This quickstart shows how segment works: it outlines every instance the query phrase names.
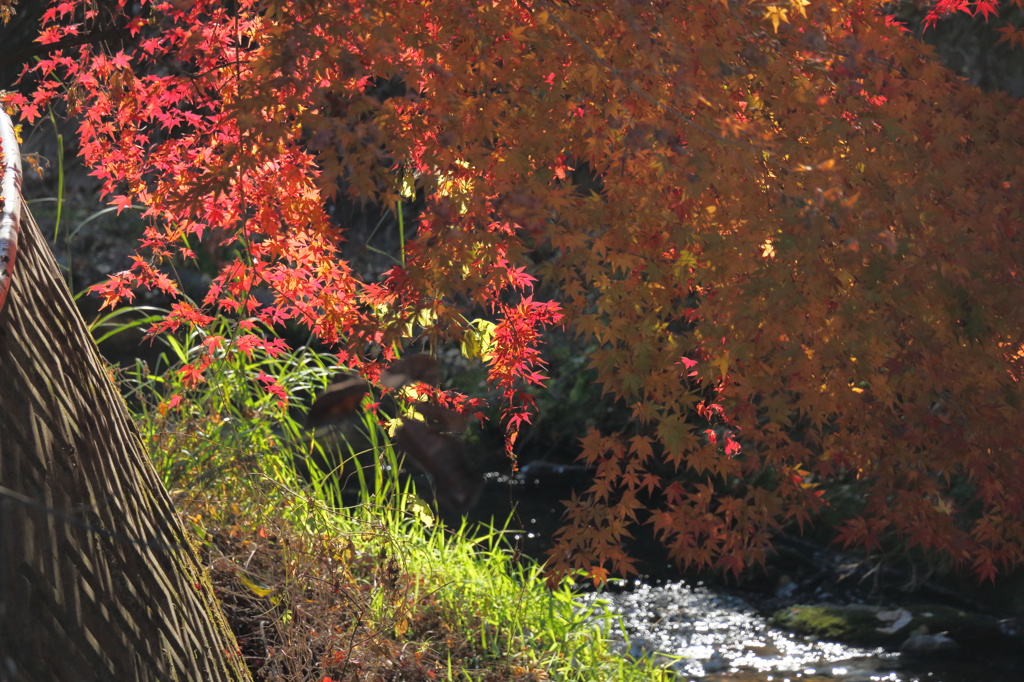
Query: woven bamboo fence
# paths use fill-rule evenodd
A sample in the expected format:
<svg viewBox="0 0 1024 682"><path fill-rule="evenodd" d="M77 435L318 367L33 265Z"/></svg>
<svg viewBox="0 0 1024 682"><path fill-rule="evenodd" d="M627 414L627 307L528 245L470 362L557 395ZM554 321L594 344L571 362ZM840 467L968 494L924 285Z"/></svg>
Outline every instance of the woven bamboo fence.
<svg viewBox="0 0 1024 682"><path fill-rule="evenodd" d="M4 163L2 222L0 231L0 681L145 680L213 681L250 679L197 552L146 455L136 429L107 373L48 247L20 195L20 158L10 119L0 109L0 130Z"/></svg>

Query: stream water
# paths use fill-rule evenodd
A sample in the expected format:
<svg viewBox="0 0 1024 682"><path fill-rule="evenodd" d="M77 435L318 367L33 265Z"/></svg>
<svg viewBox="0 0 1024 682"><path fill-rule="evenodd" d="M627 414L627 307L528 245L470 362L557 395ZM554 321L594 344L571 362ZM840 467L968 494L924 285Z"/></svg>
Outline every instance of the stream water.
<svg viewBox="0 0 1024 682"><path fill-rule="evenodd" d="M637 658L649 655L678 674L680 680L736 680L746 682L781 682L839 680L850 682L1021 682L1024 678L1024 652L1002 643L982 650L965 646L954 652L919 656L881 649L867 649L801 636L770 626L766 617L730 587L694 581L686 583L675 569L663 561L651 560L644 563L645 579L584 597L602 611L621 615L630 643L622 643L622 654ZM525 469L518 478L490 475L483 503L470 520L506 519L512 504L518 508L513 521L524 531L516 536L524 554L540 558L558 526L567 485L576 474L571 471Z"/></svg>
<svg viewBox="0 0 1024 682"><path fill-rule="evenodd" d="M651 656L676 672L681 679L736 680L755 682L841 680L852 682L882 681L899 682L1019 682L1024 679L1024 662L1012 652L979 654L963 651L947 656L913 657L880 649L865 649L803 637L774 628L744 600L715 587L677 582L655 587L638 582L623 592L588 595L587 600L598 603L602 609L622 616L630 641L622 650L632 657Z"/></svg>

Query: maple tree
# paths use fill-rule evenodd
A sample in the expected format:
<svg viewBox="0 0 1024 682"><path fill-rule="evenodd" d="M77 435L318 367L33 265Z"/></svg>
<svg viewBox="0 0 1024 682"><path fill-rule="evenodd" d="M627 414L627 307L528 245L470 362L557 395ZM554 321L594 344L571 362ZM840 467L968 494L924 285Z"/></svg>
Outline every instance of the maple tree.
<svg viewBox="0 0 1024 682"><path fill-rule="evenodd" d="M543 381L542 330L562 323L592 343L591 362L605 390L633 410L629 431L586 435L583 459L597 470L593 485L567 502L566 523L549 558L555 572L584 567L597 577L633 568L621 545L633 523L648 522L679 563L737 571L764 558L773 531L788 523L806 524L830 502L827 484L842 480L859 496L838 529L841 543L877 548L885 537L946 556L986 577L1024 560L1022 258L1021 147L1024 109L1000 93L981 93L946 70L873 0L710 0L638 3L297 0L84 3L62 0L47 10L40 40L55 47L34 69L41 79L33 95L8 98L31 121L57 96L79 117L82 154L116 206L142 204L149 226L133 267L99 288L111 304L143 286L178 293L162 263L192 255L200 240L235 249L201 305L180 301L155 331L208 322L216 311L237 314L242 335L256 318L271 325L299 321L339 348L340 360L370 377L413 337L435 344L480 337L475 310L497 324L484 353L502 404L510 449L532 406L523 387ZM346 230L330 220L324 206L341 194L391 207L422 197L414 235L392 268L369 281L356 277L338 251ZM61 42L112 26L131 36L117 45ZM994 2L938 2L931 11L993 13ZM251 334L244 342L281 353L281 342Z"/></svg>

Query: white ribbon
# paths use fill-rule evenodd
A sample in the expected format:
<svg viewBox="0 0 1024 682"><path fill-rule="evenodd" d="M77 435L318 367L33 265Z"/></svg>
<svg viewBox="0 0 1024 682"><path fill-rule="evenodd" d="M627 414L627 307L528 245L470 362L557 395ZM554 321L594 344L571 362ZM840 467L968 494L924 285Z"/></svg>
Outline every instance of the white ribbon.
<svg viewBox="0 0 1024 682"><path fill-rule="evenodd" d="M2 200L2 212L0 212L0 311L3 308L11 282L17 250L17 242L21 213L21 203L22 169L20 152L12 121L8 114L0 106L0 144L2 148L3 168L2 184L0 184L0 200Z"/></svg>

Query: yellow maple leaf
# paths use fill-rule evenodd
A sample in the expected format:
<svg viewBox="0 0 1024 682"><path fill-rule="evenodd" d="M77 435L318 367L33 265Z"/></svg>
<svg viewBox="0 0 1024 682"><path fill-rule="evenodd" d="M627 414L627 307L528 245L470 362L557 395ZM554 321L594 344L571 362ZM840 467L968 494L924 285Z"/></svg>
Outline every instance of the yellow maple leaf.
<svg viewBox="0 0 1024 682"><path fill-rule="evenodd" d="M777 34L780 23L788 23L788 19L787 15L789 10L778 6L769 6L765 11L765 20L772 23L774 30Z"/></svg>

